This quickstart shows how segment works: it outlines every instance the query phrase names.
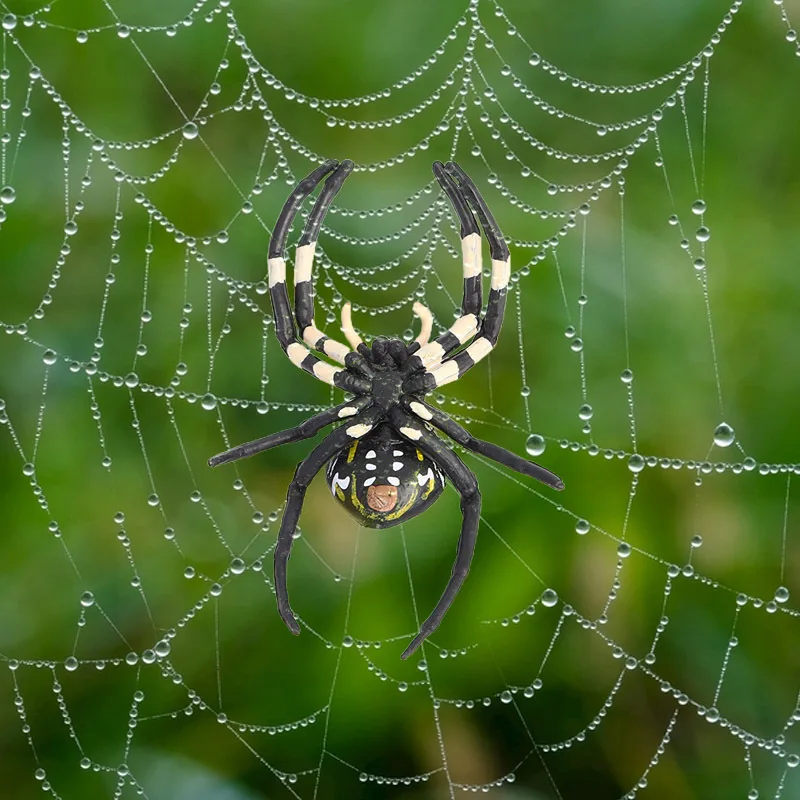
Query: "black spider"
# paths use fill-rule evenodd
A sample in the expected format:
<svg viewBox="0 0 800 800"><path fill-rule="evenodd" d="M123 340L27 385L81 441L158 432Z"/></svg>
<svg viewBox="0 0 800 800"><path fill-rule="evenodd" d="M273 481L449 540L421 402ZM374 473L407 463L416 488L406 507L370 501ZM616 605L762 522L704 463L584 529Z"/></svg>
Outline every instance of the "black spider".
<svg viewBox="0 0 800 800"><path fill-rule="evenodd" d="M448 477L460 495L463 520L454 568L442 597L401 657L405 659L438 627L468 574L477 536L481 499L476 476L434 431L435 427L464 447L559 490L565 486L555 474L496 445L473 437L466 429L422 400L425 394L460 377L493 349L501 330L511 266L508 248L491 214L472 180L454 163L433 163L433 172L452 204L461 224L464 288L461 315L445 333L428 342L432 317L425 307L415 303L414 311L422 319L423 331L410 346L397 339L376 338L369 348L352 329L349 303L342 310L342 329L353 350L327 336L314 326L311 272L315 246L323 218L353 166L352 160L330 160L310 173L290 195L279 216L269 247L269 286L277 338L293 364L354 397L294 427L237 447L208 460L211 466L247 457L282 444L309 438L331 423L347 419L315 447L297 468L290 486L274 555L275 586L279 613L293 634L301 633L289 603L285 573L306 488L327 462L327 483L334 497L364 526L387 529L424 511L438 498ZM295 301L293 318L286 286L285 240L301 204L330 172L298 242L294 271ZM490 245L492 264L491 287L486 313L482 316L482 265L480 232L473 213L477 216ZM335 367L314 355L310 346L343 366Z"/></svg>

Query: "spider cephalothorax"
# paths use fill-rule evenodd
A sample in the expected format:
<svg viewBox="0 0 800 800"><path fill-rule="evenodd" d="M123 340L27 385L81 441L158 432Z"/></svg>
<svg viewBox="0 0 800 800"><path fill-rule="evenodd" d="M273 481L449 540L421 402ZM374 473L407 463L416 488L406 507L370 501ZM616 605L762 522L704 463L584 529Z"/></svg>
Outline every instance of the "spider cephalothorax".
<svg viewBox="0 0 800 800"><path fill-rule="evenodd" d="M274 556L275 586L279 613L293 634L301 632L288 600L286 569L304 496L313 477L327 464L327 481L332 494L362 525L384 529L417 515L428 508L441 493L447 476L461 497L462 526L455 566L441 599L401 657L407 658L439 625L467 575L477 537L481 499L476 477L434 431L434 427L462 446L560 490L564 485L555 474L494 444L474 438L465 428L423 400L426 393L459 378L493 349L501 329L510 274L509 250L474 182L454 163L433 162L434 174L453 205L461 226L464 286L461 315L448 330L431 342L431 311L416 302L413 309L422 322L422 333L409 345L398 339L376 338L369 348L352 327L349 303L342 308L342 330L351 347L334 340L315 327L313 318L312 263L320 227L330 204L353 167L353 161L329 161L315 169L290 195L277 221L269 247L269 286L277 338L292 363L316 377L351 394L352 398L289 429L234 448L208 460L211 466L243 458L285 443L309 438L333 422L343 423L321 441L298 466L289 489ZM293 315L286 287L285 245L287 233L303 201L330 172L299 239L294 270L295 299ZM482 258L477 215L490 246L492 270L490 295L482 317ZM342 366L334 366L313 354L311 347Z"/></svg>

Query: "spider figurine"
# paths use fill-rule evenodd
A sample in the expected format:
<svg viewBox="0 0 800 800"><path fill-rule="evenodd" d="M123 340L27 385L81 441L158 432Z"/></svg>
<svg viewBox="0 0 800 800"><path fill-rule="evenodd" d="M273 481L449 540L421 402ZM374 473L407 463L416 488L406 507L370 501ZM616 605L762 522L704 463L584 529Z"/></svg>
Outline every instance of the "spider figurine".
<svg viewBox="0 0 800 800"><path fill-rule="evenodd" d="M290 606L287 588L287 565L304 496L313 478L327 463L327 483L334 498L363 525L383 530L422 513L439 497L448 478L461 496L462 524L453 571L441 599L402 655L405 660L440 624L469 572L478 532L481 497L475 475L435 432L436 428L462 446L561 491L565 487L561 479L544 468L490 442L474 438L465 428L423 400L426 393L460 378L494 348L501 330L510 274L509 249L477 187L456 163L433 162L433 172L460 220L463 261L463 298L460 318L436 339L429 341L432 322L431 311L416 302L413 311L422 321L422 333L409 345L398 339L376 338L368 347L352 327L350 303L343 305L341 329L351 348L331 338L315 327L311 268L321 225L332 200L353 168L353 162L330 160L312 171L291 193L278 218L268 250L268 281L277 338L292 363L315 377L352 395L351 399L302 422L299 426L235 447L208 460L211 467L257 454L283 444L310 438L331 423L342 422L300 462L291 481L274 555L274 580L279 613L292 634L301 632ZM294 272L294 320L286 287L285 245L288 232L301 205L325 176L329 175L308 218L297 247ZM492 270L488 305L482 317L481 239L476 215L490 245ZM312 353L313 349L342 366L334 366Z"/></svg>

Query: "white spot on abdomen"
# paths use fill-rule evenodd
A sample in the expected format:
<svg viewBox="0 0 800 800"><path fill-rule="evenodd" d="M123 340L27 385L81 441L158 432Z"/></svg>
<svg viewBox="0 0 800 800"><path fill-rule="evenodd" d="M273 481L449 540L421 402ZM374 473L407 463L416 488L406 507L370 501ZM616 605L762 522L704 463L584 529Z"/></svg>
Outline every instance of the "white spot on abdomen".
<svg viewBox="0 0 800 800"><path fill-rule="evenodd" d="M335 497L337 485L343 489L341 490L346 490L349 486L351 479L349 475L344 478L340 478L338 472L335 473L331 482L331 491Z"/></svg>
<svg viewBox="0 0 800 800"><path fill-rule="evenodd" d="M417 475L417 479L420 486L424 485L426 483L434 477L431 468L429 467L426 473Z"/></svg>

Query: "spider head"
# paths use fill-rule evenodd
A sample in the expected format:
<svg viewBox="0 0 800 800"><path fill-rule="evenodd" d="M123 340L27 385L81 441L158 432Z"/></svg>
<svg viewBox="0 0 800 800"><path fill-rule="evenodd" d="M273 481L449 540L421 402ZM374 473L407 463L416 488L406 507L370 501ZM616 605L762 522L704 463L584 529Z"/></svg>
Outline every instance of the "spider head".
<svg viewBox="0 0 800 800"><path fill-rule="evenodd" d="M327 483L334 497L360 524L373 528L387 528L414 517L428 508L440 495L444 485L444 478L439 467L412 444L399 438L388 428L380 426L366 436L355 441L330 461L327 470Z"/></svg>

